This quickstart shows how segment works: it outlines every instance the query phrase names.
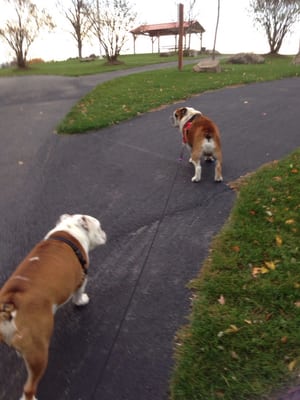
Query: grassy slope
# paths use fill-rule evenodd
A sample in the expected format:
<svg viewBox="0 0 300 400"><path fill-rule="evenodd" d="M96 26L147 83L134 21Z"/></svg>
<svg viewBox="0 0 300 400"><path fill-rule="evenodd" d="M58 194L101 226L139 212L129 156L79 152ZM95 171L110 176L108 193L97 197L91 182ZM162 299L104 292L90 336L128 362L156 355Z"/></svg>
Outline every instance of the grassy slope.
<svg viewBox="0 0 300 400"><path fill-rule="evenodd" d="M77 103L63 121L58 125L58 133L76 133L105 127L133 117L150 110L191 96L206 91L233 85L270 80L299 75L300 67L291 63L291 57L276 57L268 58L266 63L261 65L231 65L224 62L222 72L218 74L212 73L194 73L191 65L186 65L182 72L175 68L171 68L146 72L119 78L100 85Z"/></svg>
<svg viewBox="0 0 300 400"><path fill-rule="evenodd" d="M300 320L300 250L299 246L300 206L300 148L297 151L282 161L263 168L244 182L229 221L214 241L211 254L204 267L200 276L191 283L194 297L190 324L178 334L176 350L176 367L172 380L172 400L212 400L219 399L230 400L263 399L265 395L292 381L300 367L300 336L299 332Z"/></svg>
<svg viewBox="0 0 300 400"><path fill-rule="evenodd" d="M72 59L65 61L42 62L30 63L28 68L24 70L19 70L15 68L10 68L0 69L0 76L33 75L52 75L75 76L79 76L95 74L131 68L146 65L163 63L177 60L175 56L169 57L160 57L156 54L140 54L138 55L128 55L119 57L120 65L106 65L105 59L86 62L81 62L77 59Z"/></svg>

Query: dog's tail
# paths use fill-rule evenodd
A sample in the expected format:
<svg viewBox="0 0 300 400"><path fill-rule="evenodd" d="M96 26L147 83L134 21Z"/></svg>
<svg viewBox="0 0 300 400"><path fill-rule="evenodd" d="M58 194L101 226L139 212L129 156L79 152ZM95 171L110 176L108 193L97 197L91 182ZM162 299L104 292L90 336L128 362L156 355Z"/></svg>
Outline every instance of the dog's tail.
<svg viewBox="0 0 300 400"><path fill-rule="evenodd" d="M211 132L207 131L205 133L205 137L209 142L212 138Z"/></svg>

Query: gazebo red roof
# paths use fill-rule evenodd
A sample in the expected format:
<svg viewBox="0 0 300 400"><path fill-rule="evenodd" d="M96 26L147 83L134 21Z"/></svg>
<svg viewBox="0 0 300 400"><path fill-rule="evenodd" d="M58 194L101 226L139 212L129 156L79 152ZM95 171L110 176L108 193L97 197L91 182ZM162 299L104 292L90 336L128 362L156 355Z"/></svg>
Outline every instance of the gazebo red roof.
<svg viewBox="0 0 300 400"><path fill-rule="evenodd" d="M146 25L142 25L130 31L134 35L144 35L152 37L155 37L171 35L175 35L179 34L179 22L171 22L169 23L154 24ZM202 33L206 30L201 26L199 22L195 21L185 21L183 25L184 33Z"/></svg>

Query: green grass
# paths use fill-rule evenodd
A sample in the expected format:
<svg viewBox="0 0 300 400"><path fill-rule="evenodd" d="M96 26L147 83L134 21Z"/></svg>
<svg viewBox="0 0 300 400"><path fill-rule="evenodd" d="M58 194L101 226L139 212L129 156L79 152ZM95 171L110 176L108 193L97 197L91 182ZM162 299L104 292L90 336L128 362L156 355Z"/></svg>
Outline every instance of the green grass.
<svg viewBox="0 0 300 400"><path fill-rule="evenodd" d="M292 383L300 369L300 250L299 241L300 211L300 148L285 159L264 167L241 184L240 192L229 221L213 242L211 256L207 259L199 277L190 283L194 299L189 324L178 333L176 348L176 367L172 376L171 396L172 400L232 400L261 399L288 383Z"/></svg>
<svg viewBox="0 0 300 400"><path fill-rule="evenodd" d="M78 76L95 74L137 67L147 65L163 63L177 60L177 56L161 57L157 54L138 54L136 55L130 55L120 56L119 61L123 63L119 65L106 65L106 61L105 59L86 62L81 62L77 59L72 59L65 61L42 62L30 64L27 69L21 70L13 67L0 69L0 76L31 75L51 75L74 76Z"/></svg>
<svg viewBox="0 0 300 400"><path fill-rule="evenodd" d="M191 64L185 66L181 72L176 68L169 68L141 73L115 79L100 85L77 103L57 128L58 133L75 133L98 129L115 124L166 104L181 100L206 91L234 85L271 80L300 75L300 67L291 63L292 57L268 57L265 64L257 65L233 65L222 62L222 72L217 74L213 73L194 73Z"/></svg>

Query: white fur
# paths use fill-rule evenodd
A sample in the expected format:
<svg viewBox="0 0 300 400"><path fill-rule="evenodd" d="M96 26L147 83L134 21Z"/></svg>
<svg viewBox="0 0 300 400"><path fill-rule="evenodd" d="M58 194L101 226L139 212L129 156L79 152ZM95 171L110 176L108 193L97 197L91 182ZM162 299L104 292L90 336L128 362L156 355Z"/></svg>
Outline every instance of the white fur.
<svg viewBox="0 0 300 400"><path fill-rule="evenodd" d="M204 155L205 153L212 154L213 154L215 149L215 143L213 139L210 139L209 142L206 138L205 140L202 147Z"/></svg>
<svg viewBox="0 0 300 400"><path fill-rule="evenodd" d="M54 233L58 231L63 231L67 232L79 241L86 253L86 254L97 246L100 245L105 244L106 240L106 236L105 232L101 229L101 225L99 221L95 218L87 215L75 214L73 215L65 214L60 217L58 222L54 228L45 236L45 240Z"/></svg>
<svg viewBox="0 0 300 400"><path fill-rule="evenodd" d="M13 319L2 321L0 324L0 332L6 344L7 343L9 346L11 343L11 341L13 337L17 330L16 324L15 324L14 320L16 316L16 312L14 311L12 314Z"/></svg>
<svg viewBox="0 0 300 400"><path fill-rule="evenodd" d="M190 157L189 162L193 164L195 169L195 175L191 178L192 182L199 182L201 179L202 168L200 162L201 161L196 162L191 159Z"/></svg>
<svg viewBox="0 0 300 400"><path fill-rule="evenodd" d="M85 288L87 283L87 279L85 279L83 283L79 289L73 294L72 300L74 304L78 306L82 306L88 304L89 302L89 297L85 292Z"/></svg>

